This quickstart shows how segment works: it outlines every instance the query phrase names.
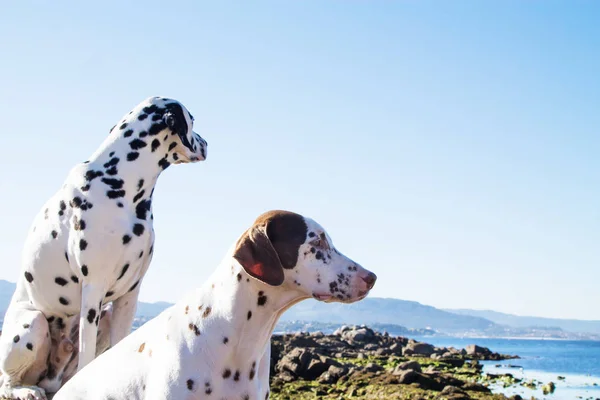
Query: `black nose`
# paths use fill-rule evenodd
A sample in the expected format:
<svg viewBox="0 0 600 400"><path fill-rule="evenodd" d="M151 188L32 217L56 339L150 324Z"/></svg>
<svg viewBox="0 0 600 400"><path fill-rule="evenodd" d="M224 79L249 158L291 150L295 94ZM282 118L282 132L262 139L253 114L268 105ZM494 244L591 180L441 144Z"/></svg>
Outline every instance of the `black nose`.
<svg viewBox="0 0 600 400"><path fill-rule="evenodd" d="M365 276L361 278L365 281L369 290L372 289L377 279L377 277L374 273L370 272Z"/></svg>

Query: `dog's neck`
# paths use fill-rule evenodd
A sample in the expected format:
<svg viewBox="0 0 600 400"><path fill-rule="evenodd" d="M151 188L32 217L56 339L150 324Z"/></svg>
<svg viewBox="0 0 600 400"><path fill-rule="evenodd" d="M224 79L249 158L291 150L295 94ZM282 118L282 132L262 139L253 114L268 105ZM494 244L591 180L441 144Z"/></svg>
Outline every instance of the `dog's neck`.
<svg viewBox="0 0 600 400"><path fill-rule="evenodd" d="M210 325L221 331L228 341L228 345L219 348L227 353L218 355L228 361L233 366L244 366L249 360L260 361L270 343L270 339L276 324L283 312L296 303L308 297L291 285L288 287L285 283L281 286L275 287L269 286L249 276L232 256L230 252L199 292L206 302L213 298L212 309L216 321Z"/></svg>
<svg viewBox="0 0 600 400"><path fill-rule="evenodd" d="M135 129L130 134L128 128L121 129L118 125L111 132L104 142L89 159L87 163L87 170L100 171L103 175L97 178L98 180L107 179L117 186L107 188L107 190L125 190L125 195L120 201L135 203L150 197L160 173L171 164L167 161L169 143L170 131L166 129L153 136L148 135L147 130ZM140 137L142 131L144 136Z"/></svg>

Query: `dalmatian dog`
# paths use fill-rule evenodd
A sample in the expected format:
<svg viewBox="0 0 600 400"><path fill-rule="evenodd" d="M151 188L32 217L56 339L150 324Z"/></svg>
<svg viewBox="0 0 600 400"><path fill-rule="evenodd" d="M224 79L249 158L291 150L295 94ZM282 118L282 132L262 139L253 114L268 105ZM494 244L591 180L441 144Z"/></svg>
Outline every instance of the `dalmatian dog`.
<svg viewBox="0 0 600 400"><path fill-rule="evenodd" d="M219 266L204 285L135 331L114 347L103 353L62 387L53 400L186 400L199 399L258 400L267 399L269 394L270 338L276 323L283 312L303 299L312 298L322 301L351 303L365 298L375 283L376 276L336 250L330 238L323 228L313 220L291 212L276 210L261 215L254 223L231 247Z"/></svg>
<svg viewBox="0 0 600 400"><path fill-rule="evenodd" d="M0 339L0 398L45 400L46 393L52 393L108 347L113 346L131 332L140 286L152 258L154 243L152 200L155 185L161 172L172 164L199 162L206 158L207 142L193 131L193 117L183 105L175 100L152 96L139 104L120 120L90 159L74 166L61 189L48 200L36 217L23 249L22 268L15 292L5 316Z"/></svg>

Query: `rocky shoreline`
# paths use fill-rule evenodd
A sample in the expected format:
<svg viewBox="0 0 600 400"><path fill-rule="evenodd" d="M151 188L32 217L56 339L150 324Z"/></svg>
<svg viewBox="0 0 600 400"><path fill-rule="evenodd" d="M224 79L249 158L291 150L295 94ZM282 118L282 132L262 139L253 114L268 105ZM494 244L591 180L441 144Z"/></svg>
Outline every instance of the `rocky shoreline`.
<svg viewBox="0 0 600 400"><path fill-rule="evenodd" d="M506 374L490 376L482 372L483 366L479 361L515 359L519 356L499 354L473 344L462 349L439 347L405 338L377 332L365 326L344 326L328 336L320 332L273 335L271 347L271 400L294 399L446 399L450 400L473 399L506 399L519 400L520 396L509 397L491 392L490 386L494 384L517 384L511 374Z"/></svg>

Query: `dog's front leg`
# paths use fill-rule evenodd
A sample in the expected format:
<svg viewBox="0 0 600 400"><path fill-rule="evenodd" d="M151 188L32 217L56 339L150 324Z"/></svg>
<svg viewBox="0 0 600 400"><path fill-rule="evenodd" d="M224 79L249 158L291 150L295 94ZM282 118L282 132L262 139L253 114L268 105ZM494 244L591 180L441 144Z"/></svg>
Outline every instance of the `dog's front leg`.
<svg viewBox="0 0 600 400"><path fill-rule="evenodd" d="M79 351L78 372L95 358L98 326L103 298L105 293L105 288L100 285L89 283L84 283L82 290L82 298L80 314L79 335Z"/></svg>
<svg viewBox="0 0 600 400"><path fill-rule="evenodd" d="M110 322L110 347L114 346L131 332L137 306L140 284L137 284L136 288L122 296L113 302L112 316Z"/></svg>

